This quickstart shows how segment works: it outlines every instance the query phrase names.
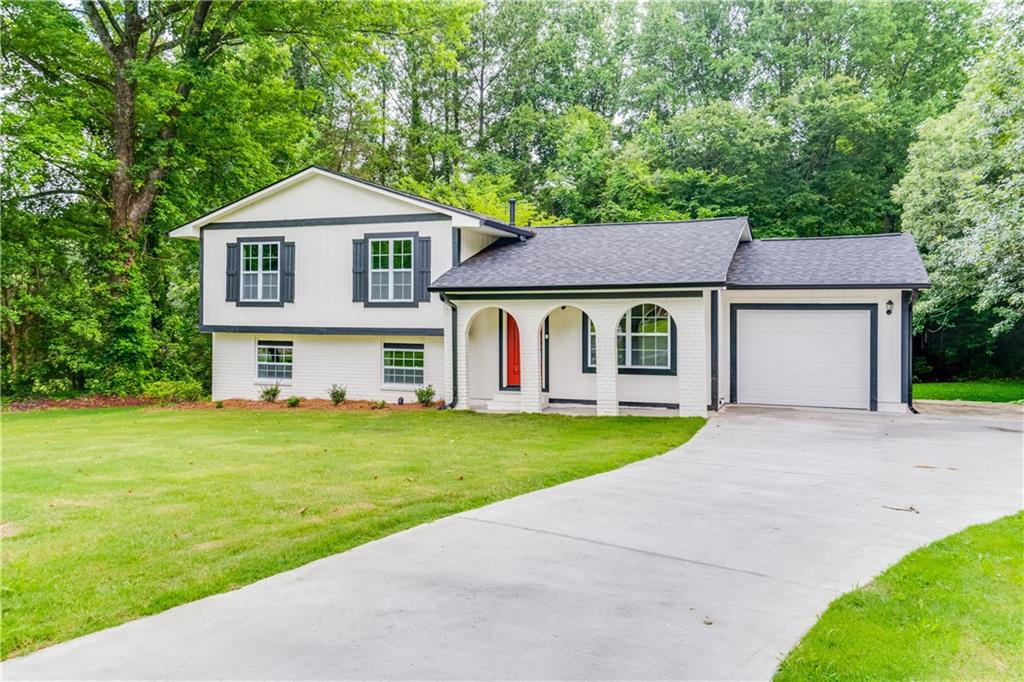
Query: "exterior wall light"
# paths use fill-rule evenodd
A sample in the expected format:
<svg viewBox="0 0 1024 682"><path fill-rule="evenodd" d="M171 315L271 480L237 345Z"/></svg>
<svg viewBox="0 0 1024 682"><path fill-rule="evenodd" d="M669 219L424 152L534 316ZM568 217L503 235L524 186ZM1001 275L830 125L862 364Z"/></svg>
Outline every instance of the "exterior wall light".
<svg viewBox="0 0 1024 682"><path fill-rule="evenodd" d="M893 311L894 307L894 304L892 300L888 300L886 303L886 313L887 315L891 315Z"/></svg>

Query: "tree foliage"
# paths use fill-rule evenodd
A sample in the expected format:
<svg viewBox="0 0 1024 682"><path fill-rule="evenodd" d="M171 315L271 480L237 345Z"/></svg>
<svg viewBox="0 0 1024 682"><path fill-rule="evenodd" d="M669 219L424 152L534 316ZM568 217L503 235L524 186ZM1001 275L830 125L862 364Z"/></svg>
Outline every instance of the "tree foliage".
<svg viewBox="0 0 1024 682"><path fill-rule="evenodd" d="M1016 246L1004 232L1019 177L1019 101L1017 41L990 42L990 34L1012 35L1014 26L981 21L982 5L972 0L845 2L747 0L565 3L533 0L328 2L227 0L81 0L4 0L0 10L0 52L3 62L2 278L3 386L8 392L135 391L148 379L194 377L208 382L209 342L195 331L198 292L195 245L166 239L167 230L313 162L502 218L508 198L519 198L519 217L529 223L674 219L730 214L749 214L758 236L870 233L911 227L926 246L938 286L924 310L932 319L959 299L994 317L995 332L1004 333L1020 315L1019 273L1007 262L983 265L983 254ZM908 150L923 122L907 178ZM939 234L960 248L934 243Z"/></svg>

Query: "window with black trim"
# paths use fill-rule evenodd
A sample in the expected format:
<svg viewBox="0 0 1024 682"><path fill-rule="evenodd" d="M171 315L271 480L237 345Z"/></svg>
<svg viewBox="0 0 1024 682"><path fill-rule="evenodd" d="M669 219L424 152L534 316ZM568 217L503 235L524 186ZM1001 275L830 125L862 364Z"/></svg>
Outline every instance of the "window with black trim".
<svg viewBox="0 0 1024 682"><path fill-rule="evenodd" d="M280 297L280 242L250 242L242 244L241 271L242 280L240 300L248 302L265 301L278 301Z"/></svg>
<svg viewBox="0 0 1024 682"><path fill-rule="evenodd" d="M617 365L620 372L651 373L674 373L675 340L672 320L665 309L655 304L640 304L630 309L619 321L616 332ZM596 346L597 342L595 324L584 315L587 327L585 355L586 361L584 371L595 371L597 362Z"/></svg>
<svg viewBox="0 0 1024 682"><path fill-rule="evenodd" d="M383 383L393 385L422 385L424 381L424 348L422 344L407 344L385 343L383 347Z"/></svg>
<svg viewBox="0 0 1024 682"><path fill-rule="evenodd" d="M369 240L370 252L370 274L369 301L374 302L410 302L414 301L413 282L413 238L398 238L396 239L373 239Z"/></svg>
<svg viewBox="0 0 1024 682"><path fill-rule="evenodd" d="M257 378L262 379L279 380L292 378L293 356L293 344L289 341L262 341L257 341Z"/></svg>

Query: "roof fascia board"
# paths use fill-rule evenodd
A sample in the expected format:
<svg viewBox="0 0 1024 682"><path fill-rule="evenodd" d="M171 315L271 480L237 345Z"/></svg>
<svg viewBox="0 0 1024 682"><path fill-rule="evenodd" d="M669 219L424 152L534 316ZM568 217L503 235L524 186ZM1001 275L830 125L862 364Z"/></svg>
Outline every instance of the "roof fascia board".
<svg viewBox="0 0 1024 682"><path fill-rule="evenodd" d="M748 290L783 289L857 289L932 289L932 284L910 283L900 283L864 284L860 285L852 284L840 284L788 285L784 284L770 285L743 285L727 284L724 288L736 291Z"/></svg>
<svg viewBox="0 0 1024 682"><path fill-rule="evenodd" d="M505 294L511 292L518 294L546 294L554 292L567 296L571 296L576 293L628 293L632 291L648 292L699 291L708 288L724 287L725 282L707 282L705 283L654 284L594 285L567 285L543 287L532 286L520 287L457 287L431 286L429 290L453 296L490 294Z"/></svg>

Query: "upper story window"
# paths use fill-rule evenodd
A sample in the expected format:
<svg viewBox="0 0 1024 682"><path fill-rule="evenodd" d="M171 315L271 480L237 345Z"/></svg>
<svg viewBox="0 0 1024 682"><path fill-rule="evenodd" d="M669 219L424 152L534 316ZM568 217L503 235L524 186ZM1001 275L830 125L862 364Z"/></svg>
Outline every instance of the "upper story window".
<svg viewBox="0 0 1024 682"><path fill-rule="evenodd" d="M375 302L389 301L400 302L413 302L413 238L398 238L396 239L371 239L369 243L370 247L370 301Z"/></svg>
<svg viewBox="0 0 1024 682"><path fill-rule="evenodd" d="M665 309L655 304L640 304L630 309L619 321L616 332L617 365L621 373L642 373L675 374L673 358L675 352L675 340L671 318ZM597 363L596 346L598 342L594 322L586 318L587 327L584 371L594 371Z"/></svg>
<svg viewBox="0 0 1024 682"><path fill-rule="evenodd" d="M242 243L241 270L242 276L241 301L278 301L280 297L280 242L259 242L257 243Z"/></svg>

